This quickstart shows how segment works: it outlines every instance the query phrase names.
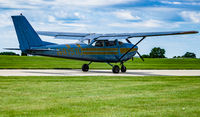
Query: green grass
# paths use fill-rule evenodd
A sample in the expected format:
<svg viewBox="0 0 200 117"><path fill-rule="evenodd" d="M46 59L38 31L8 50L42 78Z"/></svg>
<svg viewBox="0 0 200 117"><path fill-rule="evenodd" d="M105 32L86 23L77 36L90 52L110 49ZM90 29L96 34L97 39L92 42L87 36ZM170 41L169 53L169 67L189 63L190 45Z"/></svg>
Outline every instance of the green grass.
<svg viewBox="0 0 200 117"><path fill-rule="evenodd" d="M53 116L86 117L135 117L141 116L142 117L198 117L200 114L200 77L191 77L187 76L183 77L160 76L142 77L100 77L97 76L93 77L0 77L0 117L18 116L22 117L41 116L45 117L48 116Z"/></svg>
<svg viewBox="0 0 200 117"><path fill-rule="evenodd" d="M84 61L72 60L68 59L56 58L47 57L33 56L0 56L0 69L13 69L11 68L18 69L80 69L82 65L83 64L88 63L90 62ZM125 63L126 67L129 69L200 69L200 59L158 59L146 58L144 62L139 59L140 58L135 58L134 61L131 61L131 60ZM90 65L91 70L92 69L112 69L110 68L112 67L105 63L97 63L95 62Z"/></svg>

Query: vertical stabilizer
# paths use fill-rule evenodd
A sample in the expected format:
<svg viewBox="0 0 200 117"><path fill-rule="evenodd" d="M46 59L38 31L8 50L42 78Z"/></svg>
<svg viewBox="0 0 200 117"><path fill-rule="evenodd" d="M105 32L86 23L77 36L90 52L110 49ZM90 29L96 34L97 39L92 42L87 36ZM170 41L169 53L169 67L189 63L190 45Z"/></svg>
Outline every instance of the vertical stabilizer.
<svg viewBox="0 0 200 117"><path fill-rule="evenodd" d="M32 47L38 47L43 46L43 42L35 31L27 20L23 15L18 15L20 16L11 16L15 27L16 32L20 46L20 48L23 52L24 51L31 48Z"/></svg>

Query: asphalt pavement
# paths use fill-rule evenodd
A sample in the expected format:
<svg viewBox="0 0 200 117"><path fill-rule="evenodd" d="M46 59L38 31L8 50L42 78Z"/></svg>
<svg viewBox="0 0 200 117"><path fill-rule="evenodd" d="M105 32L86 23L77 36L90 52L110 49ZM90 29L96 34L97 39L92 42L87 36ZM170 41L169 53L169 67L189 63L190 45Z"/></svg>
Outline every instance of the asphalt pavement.
<svg viewBox="0 0 200 117"><path fill-rule="evenodd" d="M5 70L0 70L0 76L200 76L200 70L127 70L127 72L125 73L120 73L122 72L115 74L117 73L112 73L112 71L110 70L91 70L87 72L83 72L79 69L42 69L3 69Z"/></svg>

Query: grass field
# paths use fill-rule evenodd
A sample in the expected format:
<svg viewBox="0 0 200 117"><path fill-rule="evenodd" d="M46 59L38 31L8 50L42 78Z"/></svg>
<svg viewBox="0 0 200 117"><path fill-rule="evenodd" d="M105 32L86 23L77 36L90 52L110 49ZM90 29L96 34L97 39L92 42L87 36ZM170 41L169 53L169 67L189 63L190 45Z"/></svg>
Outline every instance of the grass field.
<svg viewBox="0 0 200 117"><path fill-rule="evenodd" d="M82 65L83 64L88 63L90 62L84 61L72 60L68 59L56 58L47 57L33 56L0 56L0 69L13 69L11 68L20 69L80 69ZM200 69L200 59L156 59L146 58L144 62L139 59L140 58L135 58L134 61L131 61L131 60L125 63L126 67L129 69ZM92 63L90 66L90 68L95 69L112 69L110 68L112 67L105 63Z"/></svg>
<svg viewBox="0 0 200 117"><path fill-rule="evenodd" d="M86 117L90 116L95 117L135 117L139 116L146 117L198 117L200 114L200 77L169 77L165 76L147 77L99 77L30 77L0 77L0 117L17 116L23 117L25 116L29 117L34 116L55 116Z"/></svg>

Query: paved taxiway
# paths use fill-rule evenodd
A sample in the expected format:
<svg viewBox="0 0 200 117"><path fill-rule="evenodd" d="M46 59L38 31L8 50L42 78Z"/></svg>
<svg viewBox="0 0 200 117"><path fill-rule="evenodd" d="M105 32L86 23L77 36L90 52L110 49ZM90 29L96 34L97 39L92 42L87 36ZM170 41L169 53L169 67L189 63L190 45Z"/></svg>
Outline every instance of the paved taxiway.
<svg viewBox="0 0 200 117"><path fill-rule="evenodd" d="M68 70L55 70L49 69L51 70L43 69L37 69L23 70L25 69L19 70L14 69L10 70L6 69L7 70L0 70L0 76L200 76L200 70L129 70L125 73L114 74L111 70L91 70L87 72L83 72L79 69Z"/></svg>

